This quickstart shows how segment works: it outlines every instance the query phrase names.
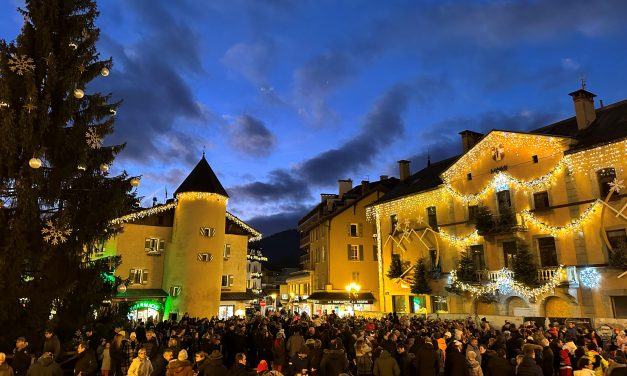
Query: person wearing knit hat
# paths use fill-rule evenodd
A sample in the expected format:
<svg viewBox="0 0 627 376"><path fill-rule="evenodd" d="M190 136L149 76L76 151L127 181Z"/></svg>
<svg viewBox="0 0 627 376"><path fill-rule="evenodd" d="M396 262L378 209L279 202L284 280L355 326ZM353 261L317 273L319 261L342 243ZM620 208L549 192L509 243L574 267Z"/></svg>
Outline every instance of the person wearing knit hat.
<svg viewBox="0 0 627 376"><path fill-rule="evenodd" d="M186 350L185 349L181 349L179 352L178 357L177 357L179 361L183 361L188 359L188 354Z"/></svg>
<svg viewBox="0 0 627 376"><path fill-rule="evenodd" d="M181 349L178 353L177 359L170 362L167 367L166 376L193 376L194 372L191 364L188 360L188 354L185 349Z"/></svg>
<svg viewBox="0 0 627 376"><path fill-rule="evenodd" d="M267 363L265 360L261 360L258 365L256 370L257 374L261 374L262 373L268 371L269 368Z"/></svg>
<svg viewBox="0 0 627 376"><path fill-rule="evenodd" d="M217 350L213 350L209 356L208 355L207 365L204 372L205 375L214 375L218 376L223 375L227 375L228 373L227 369L223 363L222 356L221 352Z"/></svg>

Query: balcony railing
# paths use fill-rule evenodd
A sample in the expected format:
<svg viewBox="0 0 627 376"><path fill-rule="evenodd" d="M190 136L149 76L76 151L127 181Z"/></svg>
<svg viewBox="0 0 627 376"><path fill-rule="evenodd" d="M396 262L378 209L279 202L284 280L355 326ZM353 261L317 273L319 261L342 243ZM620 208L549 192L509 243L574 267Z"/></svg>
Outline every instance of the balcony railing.
<svg viewBox="0 0 627 376"><path fill-rule="evenodd" d="M310 243L310 235L308 234L306 235L301 237L300 240L300 245L301 247Z"/></svg>
<svg viewBox="0 0 627 376"><path fill-rule="evenodd" d="M528 231L524 218L520 213L511 213L513 214L498 215L494 214L486 221L490 222L481 224L477 223L476 227L478 231L479 235L486 236L515 232Z"/></svg>
<svg viewBox="0 0 627 376"><path fill-rule="evenodd" d="M305 254L300 256L300 265L302 270L310 270L310 258L309 254Z"/></svg>
<svg viewBox="0 0 627 376"><path fill-rule="evenodd" d="M577 287L579 283L575 266L564 266L559 276L559 284L568 285L572 287ZM558 271L558 267L539 267L537 271L538 275L538 281L542 283L550 282ZM480 270L476 272L479 282L496 282L501 271L499 270ZM513 279L514 275L513 271L507 269L506 273L508 277Z"/></svg>

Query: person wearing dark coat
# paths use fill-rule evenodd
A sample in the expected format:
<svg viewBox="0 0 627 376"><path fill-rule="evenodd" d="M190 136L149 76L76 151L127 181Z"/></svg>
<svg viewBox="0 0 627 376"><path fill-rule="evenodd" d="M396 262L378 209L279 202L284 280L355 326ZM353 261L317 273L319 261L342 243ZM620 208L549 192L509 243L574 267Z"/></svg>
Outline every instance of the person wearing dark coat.
<svg viewBox="0 0 627 376"><path fill-rule="evenodd" d="M373 368L373 372L374 376L400 376L400 368L394 357L391 356L388 351L384 349L381 352L380 356L375 360Z"/></svg>
<svg viewBox="0 0 627 376"><path fill-rule="evenodd" d="M186 349L181 349L178 353L178 355L176 359L169 362L166 372L166 376L193 376L194 374L193 369L191 364L188 360L188 355Z"/></svg>
<svg viewBox="0 0 627 376"><path fill-rule="evenodd" d="M165 376L167 368L169 363L173 357L173 351L170 349L165 349L162 355L157 357L153 363L151 360L153 367L153 371L151 376Z"/></svg>
<svg viewBox="0 0 627 376"><path fill-rule="evenodd" d="M61 347L60 342L58 338L51 329L46 329L44 333L45 338L42 353L52 353L54 361L58 359L61 353Z"/></svg>
<svg viewBox="0 0 627 376"><path fill-rule="evenodd" d="M514 370L510 362L506 358L506 351L503 349L498 349L497 352L488 356L489 359L488 362L485 376L514 376Z"/></svg>
<svg viewBox="0 0 627 376"><path fill-rule="evenodd" d="M413 361L415 370L417 375L433 376L437 376L439 374L440 366L440 361L436 351L433 346L432 342L428 341L423 344L416 352L415 357Z"/></svg>
<svg viewBox="0 0 627 376"><path fill-rule="evenodd" d="M14 355L11 364L12 367L16 376L25 376L28 369L31 363L31 352L25 337L18 337L16 341L16 346L13 352Z"/></svg>
<svg viewBox="0 0 627 376"><path fill-rule="evenodd" d="M414 374L412 360L413 362L413 354L410 355L406 350L404 344L400 343L396 346L397 355L396 358L397 363L400 368L400 376L411 376Z"/></svg>
<svg viewBox="0 0 627 376"><path fill-rule="evenodd" d="M542 368L536 364L535 359L531 355L527 353L523 358L522 362L518 365L516 375L519 376L543 376Z"/></svg>
<svg viewBox="0 0 627 376"><path fill-rule="evenodd" d="M335 339L331 341L331 349L324 349L322 359L320 363L320 376L337 376L341 373L344 373L348 368L348 360L345 351L341 348L342 344Z"/></svg>
<svg viewBox="0 0 627 376"><path fill-rule="evenodd" d="M207 364L205 368L204 367L204 372L203 376L228 376L228 370L224 365L222 359L222 354L218 351L213 351L207 359Z"/></svg>
<svg viewBox="0 0 627 376"><path fill-rule="evenodd" d="M288 364L286 375L291 376L298 374L305 374L309 372L310 368L308 354L308 348L304 345L297 351L295 356L289 359ZM301 371L305 370L305 372Z"/></svg>
<svg viewBox="0 0 627 376"><path fill-rule="evenodd" d="M549 345L549 341L547 339L543 339L541 343L543 347L542 352L542 362L541 366L544 376L553 376L554 372L554 354L552 350Z"/></svg>
<svg viewBox="0 0 627 376"><path fill-rule="evenodd" d="M204 372L208 365L208 360L207 355L204 351L200 351L196 353L195 358L195 362L193 367L194 371L195 374L199 376L203 376Z"/></svg>
<svg viewBox="0 0 627 376"><path fill-rule="evenodd" d="M89 348L89 342L82 342L77 346L78 359L75 365L74 370L74 376L96 376L98 368L98 363L94 351Z"/></svg>
<svg viewBox="0 0 627 376"><path fill-rule="evenodd" d="M469 372L469 368L467 365L466 357L461 352L463 344L459 341L455 340L453 344L449 349L446 355L445 366L445 376L470 376Z"/></svg>
<svg viewBox="0 0 627 376"><path fill-rule="evenodd" d="M46 352L34 363L30 367L27 372L27 376L63 376L63 372L59 364L54 361L54 357L50 352Z"/></svg>
<svg viewBox="0 0 627 376"><path fill-rule="evenodd" d="M256 375L256 371L249 369L246 365L247 359L246 354L242 353L237 353L235 356L235 362L229 370L229 376L252 376Z"/></svg>
<svg viewBox="0 0 627 376"><path fill-rule="evenodd" d="M1 352L0 353L0 376L14 376L14 373L12 367L7 364L6 359L6 354Z"/></svg>

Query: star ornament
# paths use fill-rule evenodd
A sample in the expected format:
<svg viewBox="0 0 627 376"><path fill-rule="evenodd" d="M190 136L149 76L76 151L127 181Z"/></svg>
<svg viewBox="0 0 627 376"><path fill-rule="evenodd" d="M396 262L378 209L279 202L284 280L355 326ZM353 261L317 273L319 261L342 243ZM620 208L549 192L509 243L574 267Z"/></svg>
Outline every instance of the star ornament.
<svg viewBox="0 0 627 376"><path fill-rule="evenodd" d="M608 183L609 187L610 187L610 191L613 191L617 193L620 193L620 190L625 188L624 183L623 185L624 180L619 180L616 178L615 177L613 181Z"/></svg>
<svg viewBox="0 0 627 376"><path fill-rule="evenodd" d="M32 101L29 97L29 101L28 103L24 105L24 109L30 114L30 113L38 108Z"/></svg>

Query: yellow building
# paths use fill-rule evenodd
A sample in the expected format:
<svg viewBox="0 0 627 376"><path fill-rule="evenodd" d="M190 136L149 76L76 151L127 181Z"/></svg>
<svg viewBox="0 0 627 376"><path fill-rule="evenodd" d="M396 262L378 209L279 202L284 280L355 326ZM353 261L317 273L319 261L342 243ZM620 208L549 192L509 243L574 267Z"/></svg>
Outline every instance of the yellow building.
<svg viewBox="0 0 627 376"><path fill-rule="evenodd" d="M320 203L299 221L298 229L301 236L301 249L308 255L309 275L296 276L288 281L300 305L304 305L302 293L296 295L295 286L306 285L305 280L309 280L310 285L307 301L309 311L313 314L329 313L333 310L341 314L351 313L353 309L361 311L379 311L378 259L378 251L376 247L376 230L372 223L366 223L366 206L378 199L398 183L398 179L383 177L380 181L374 182L362 181L361 185L353 188L351 180L339 180L339 194L322 194ZM346 289L352 282L362 288L356 296L350 297Z"/></svg>
<svg viewBox="0 0 627 376"><path fill-rule="evenodd" d="M526 133L494 129L484 135L469 131L461 132L463 153L456 157L434 163L401 181L399 185L368 208L368 219L377 226L380 253L379 258L380 310L385 311L433 313L456 315L477 314L482 316L544 318L576 317L617 319L627 317L627 278L623 278L624 271L608 265L611 249L625 248L627 220L627 190L621 186L627 171L627 101L595 109L593 94L582 89L572 93L576 116ZM537 284L531 286L518 283L511 270L521 249L526 247L537 266ZM417 259L423 259L429 275L435 278L430 282L431 292L427 294L411 294L411 288ZM461 280L454 271L459 270L462 251L468 252L467 264L477 271L473 279ZM400 273L387 277L392 261L396 257L405 262Z"/></svg>
<svg viewBox="0 0 627 376"><path fill-rule="evenodd" d="M193 317L201 317L243 315L245 310L258 297L247 288L248 242L261 238L261 234L245 223L226 211L228 196L204 156L175 192L174 198L165 204L131 213L114 221L122 230L106 242L103 255L120 255L122 262L115 273L128 281L128 288L122 288L116 299L133 301L132 312L137 318L157 317L179 317L186 313Z"/></svg>

